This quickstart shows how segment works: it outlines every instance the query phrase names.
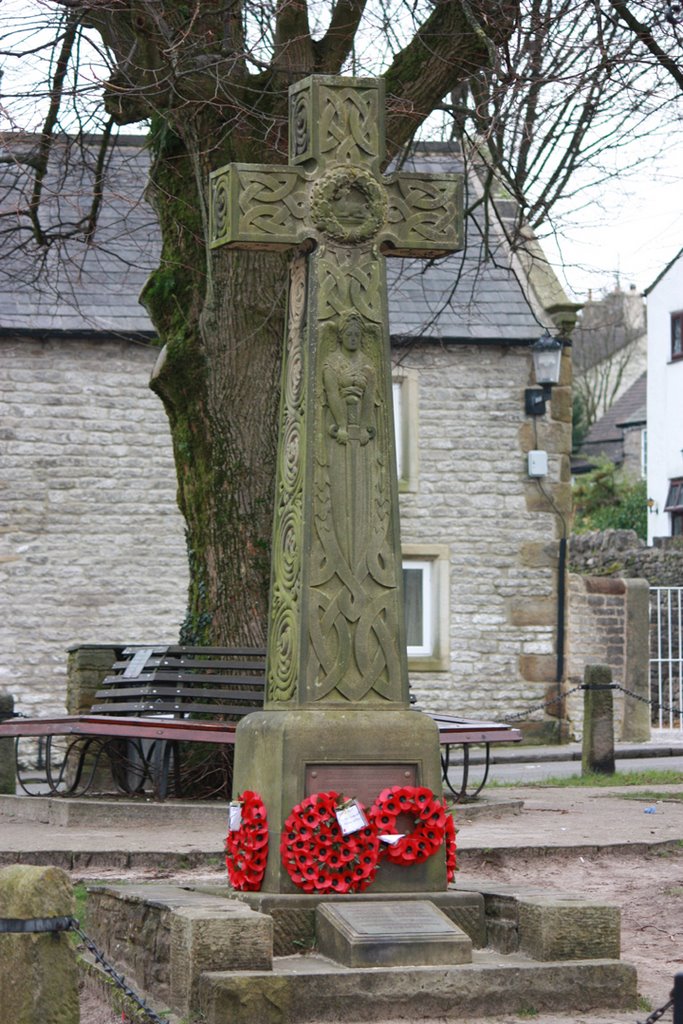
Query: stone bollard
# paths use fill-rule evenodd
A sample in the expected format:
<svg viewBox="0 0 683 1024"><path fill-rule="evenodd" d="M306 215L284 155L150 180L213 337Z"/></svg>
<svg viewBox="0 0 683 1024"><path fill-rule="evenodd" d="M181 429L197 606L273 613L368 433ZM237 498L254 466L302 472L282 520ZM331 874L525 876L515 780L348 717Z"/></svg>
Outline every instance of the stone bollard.
<svg viewBox="0 0 683 1024"><path fill-rule="evenodd" d="M10 737L2 737L0 741L0 794L9 794L14 795L16 791L16 775L14 751L14 739ZM0 722L12 717L14 709L14 699L11 694L0 692Z"/></svg>
<svg viewBox="0 0 683 1024"><path fill-rule="evenodd" d="M582 775L591 772L605 774L613 774L615 770L612 675L610 667L602 664L594 664L585 666L584 675L584 711L582 757Z"/></svg>
<svg viewBox="0 0 683 1024"><path fill-rule="evenodd" d="M32 933L0 933L0 1004L3 1024L79 1024L80 1019L76 960L74 948L65 932ZM73 890L68 875L59 868L14 865L0 870L0 918L19 920L72 916L74 912Z"/></svg>

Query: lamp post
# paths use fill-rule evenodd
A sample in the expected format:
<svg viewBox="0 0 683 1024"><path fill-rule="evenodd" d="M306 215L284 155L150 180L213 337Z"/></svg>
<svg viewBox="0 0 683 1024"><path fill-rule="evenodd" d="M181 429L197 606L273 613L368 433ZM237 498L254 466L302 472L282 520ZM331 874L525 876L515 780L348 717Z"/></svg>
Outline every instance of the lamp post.
<svg viewBox="0 0 683 1024"><path fill-rule="evenodd" d="M559 382L563 341L546 334L530 345L533 360L535 376L538 387L525 389L525 411L527 415L536 416L546 414L546 402L550 399L552 386Z"/></svg>

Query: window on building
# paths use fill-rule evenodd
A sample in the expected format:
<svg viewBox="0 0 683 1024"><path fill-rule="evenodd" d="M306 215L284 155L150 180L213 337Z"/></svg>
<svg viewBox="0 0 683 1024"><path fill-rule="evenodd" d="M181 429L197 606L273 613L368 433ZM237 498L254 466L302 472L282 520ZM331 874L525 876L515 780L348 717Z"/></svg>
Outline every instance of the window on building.
<svg viewBox="0 0 683 1024"><path fill-rule="evenodd" d="M413 671L440 671L449 669L448 636L449 610L449 551L447 546L403 545L403 573L407 650L409 669Z"/></svg>
<svg viewBox="0 0 683 1024"><path fill-rule="evenodd" d="M683 312L679 312L671 315L671 359L679 359L683 358Z"/></svg>
<svg viewBox="0 0 683 1024"><path fill-rule="evenodd" d="M417 371L400 367L392 375L397 471L399 492L417 492L418 408Z"/></svg>
<svg viewBox="0 0 683 1024"><path fill-rule="evenodd" d="M671 481L665 507L665 511L670 513L671 518L671 536L679 536L683 535L683 479L676 479Z"/></svg>

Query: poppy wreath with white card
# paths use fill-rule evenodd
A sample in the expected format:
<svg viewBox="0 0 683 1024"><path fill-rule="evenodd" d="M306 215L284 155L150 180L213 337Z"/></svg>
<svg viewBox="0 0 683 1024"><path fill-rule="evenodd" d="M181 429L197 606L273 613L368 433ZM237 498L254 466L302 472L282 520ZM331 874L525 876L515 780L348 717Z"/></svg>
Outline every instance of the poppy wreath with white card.
<svg viewBox="0 0 683 1024"><path fill-rule="evenodd" d="M343 892L362 892L374 881L379 857L379 842L375 827L370 823L349 834L343 834L337 814L352 803L334 791L312 794L295 806L284 824L281 841L282 863L293 882L306 893ZM363 815L365 810L356 802Z"/></svg>
<svg viewBox="0 0 683 1024"><path fill-rule="evenodd" d="M452 862L452 866L446 865L452 873L455 868L455 833L451 815L445 803L425 787L407 786L395 786L382 791L368 813L369 818L376 828L383 846L382 857L392 863L407 866L425 861L439 849L447 837L447 860ZM397 831L397 823L400 815L412 816L414 826L409 833L404 834Z"/></svg>

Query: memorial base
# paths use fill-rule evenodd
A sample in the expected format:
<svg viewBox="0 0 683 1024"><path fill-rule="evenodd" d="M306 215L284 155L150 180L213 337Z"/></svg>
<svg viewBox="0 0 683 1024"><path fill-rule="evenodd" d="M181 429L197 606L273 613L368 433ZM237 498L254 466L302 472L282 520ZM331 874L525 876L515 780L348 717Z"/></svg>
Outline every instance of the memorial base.
<svg viewBox="0 0 683 1024"><path fill-rule="evenodd" d="M244 719L237 729L233 791L234 797L248 789L259 793L267 809L271 852L261 891L289 893L299 892L282 865L279 852L282 827L291 810L308 795L332 790L370 805L384 788L396 785L425 786L438 795L442 792L438 730L432 719L416 711L383 708L375 710L347 710L343 709L272 711L257 712ZM438 892L447 889L445 853L409 867L383 863L371 892Z"/></svg>

